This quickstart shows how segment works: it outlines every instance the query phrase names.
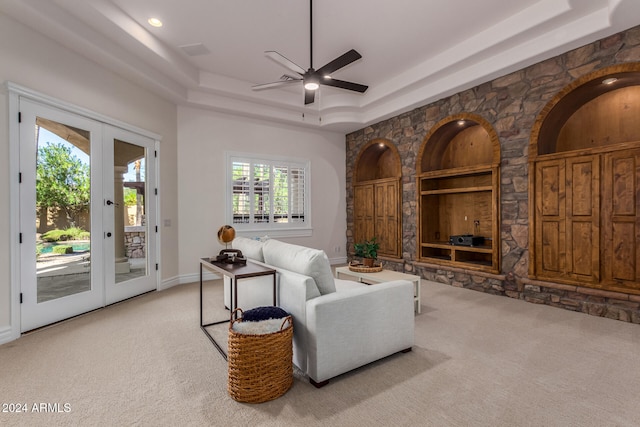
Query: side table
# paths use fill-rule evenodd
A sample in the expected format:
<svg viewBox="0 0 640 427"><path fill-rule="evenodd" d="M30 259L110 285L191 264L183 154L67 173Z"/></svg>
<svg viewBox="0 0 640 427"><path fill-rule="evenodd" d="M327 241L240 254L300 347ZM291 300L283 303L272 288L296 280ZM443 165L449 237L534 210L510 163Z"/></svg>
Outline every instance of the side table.
<svg viewBox="0 0 640 427"><path fill-rule="evenodd" d="M396 280L406 280L411 281L414 285L414 304L415 313L418 314L421 312L421 294L420 290L421 280L420 276L389 270L384 270L377 272L364 273L351 271L348 266L344 266L335 268L336 277L341 279L341 276L349 276L357 279L357 281L370 285L371 284L379 283Z"/></svg>
<svg viewBox="0 0 640 427"><path fill-rule="evenodd" d="M214 271L222 275L230 278L231 305L230 310L232 314L237 307L237 282L241 279L272 275L273 277L273 305L276 305L276 270L248 261L246 264L231 264L222 262L218 262L209 258L200 258L200 327L218 350L226 361L228 356L205 327L229 322L231 318L204 324L203 316L203 267Z"/></svg>

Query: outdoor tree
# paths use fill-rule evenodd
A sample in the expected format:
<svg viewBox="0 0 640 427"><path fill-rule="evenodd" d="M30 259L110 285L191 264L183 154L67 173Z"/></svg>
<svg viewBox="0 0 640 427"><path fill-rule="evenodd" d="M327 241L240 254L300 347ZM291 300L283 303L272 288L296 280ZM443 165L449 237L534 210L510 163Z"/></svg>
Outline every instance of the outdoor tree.
<svg viewBox="0 0 640 427"><path fill-rule="evenodd" d="M137 192L135 189L131 188L124 188L124 205L128 207L137 205Z"/></svg>
<svg viewBox="0 0 640 427"><path fill-rule="evenodd" d="M72 152L70 147L61 143L53 143L39 147L36 164L36 203L39 208L58 208L66 215L72 226L76 225L80 214L89 208L90 198L90 169L88 164L84 163L76 156Z"/></svg>

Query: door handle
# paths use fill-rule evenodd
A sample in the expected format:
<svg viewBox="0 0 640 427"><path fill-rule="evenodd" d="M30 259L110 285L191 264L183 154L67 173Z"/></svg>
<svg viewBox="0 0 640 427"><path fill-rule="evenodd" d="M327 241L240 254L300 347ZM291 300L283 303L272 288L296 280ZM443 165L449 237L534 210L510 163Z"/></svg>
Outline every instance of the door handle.
<svg viewBox="0 0 640 427"><path fill-rule="evenodd" d="M107 232L106 235L107 237L111 237L112 235L112 233L111 232Z"/></svg>
<svg viewBox="0 0 640 427"><path fill-rule="evenodd" d="M120 206L116 203L111 201L112 200L107 200L106 203L108 206L114 205L115 206Z"/></svg>

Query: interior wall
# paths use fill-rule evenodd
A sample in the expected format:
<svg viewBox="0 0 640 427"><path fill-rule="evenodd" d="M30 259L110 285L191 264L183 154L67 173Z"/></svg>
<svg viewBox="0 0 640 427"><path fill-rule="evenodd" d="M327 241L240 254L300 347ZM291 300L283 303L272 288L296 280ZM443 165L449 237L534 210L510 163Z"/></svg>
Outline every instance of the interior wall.
<svg viewBox="0 0 640 427"><path fill-rule="evenodd" d="M345 256L346 207L345 202L345 146L343 134L317 131L236 117L201 109L179 106L178 111L178 137L180 144L178 159L178 183L180 230L179 248L180 260L179 272L183 282L192 279L198 268L198 259L216 254L223 248L217 241L217 230L225 221L225 151L231 151L272 156L286 156L311 160L311 210L313 231L311 237L278 238L282 240L324 250L333 263L343 261Z"/></svg>
<svg viewBox="0 0 640 427"><path fill-rule="evenodd" d="M161 224L168 220L172 225L162 227L161 266L161 278L166 281L177 275L178 266L176 245L178 228L176 157L177 159L177 112L174 104L151 93L107 70L0 13L0 83L11 82L138 127L162 135L160 165L161 202L160 217ZM0 233L4 242L0 247L0 332L7 329L11 319L10 248L11 242L9 218L10 209L9 164L8 95L3 85L0 91L0 168L3 172L0 176Z"/></svg>

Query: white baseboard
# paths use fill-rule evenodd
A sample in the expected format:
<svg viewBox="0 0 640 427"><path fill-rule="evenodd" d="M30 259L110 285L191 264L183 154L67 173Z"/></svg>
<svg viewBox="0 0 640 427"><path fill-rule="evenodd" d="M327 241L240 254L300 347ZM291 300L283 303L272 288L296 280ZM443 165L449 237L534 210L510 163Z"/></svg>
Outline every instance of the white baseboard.
<svg viewBox="0 0 640 427"><path fill-rule="evenodd" d="M11 327L8 326L0 328L0 345L3 344L7 343L14 340L15 338L13 335L13 331Z"/></svg>
<svg viewBox="0 0 640 427"><path fill-rule="evenodd" d="M180 284L180 281L179 276L174 276L174 277L167 279L162 280L159 286L158 287L158 291L165 290Z"/></svg>
<svg viewBox="0 0 640 427"><path fill-rule="evenodd" d="M177 276L170 279L163 280L158 290L164 290L174 286L179 285L190 283L199 282L200 278L199 273L191 273ZM216 280L223 277L213 272L203 272L203 281Z"/></svg>

